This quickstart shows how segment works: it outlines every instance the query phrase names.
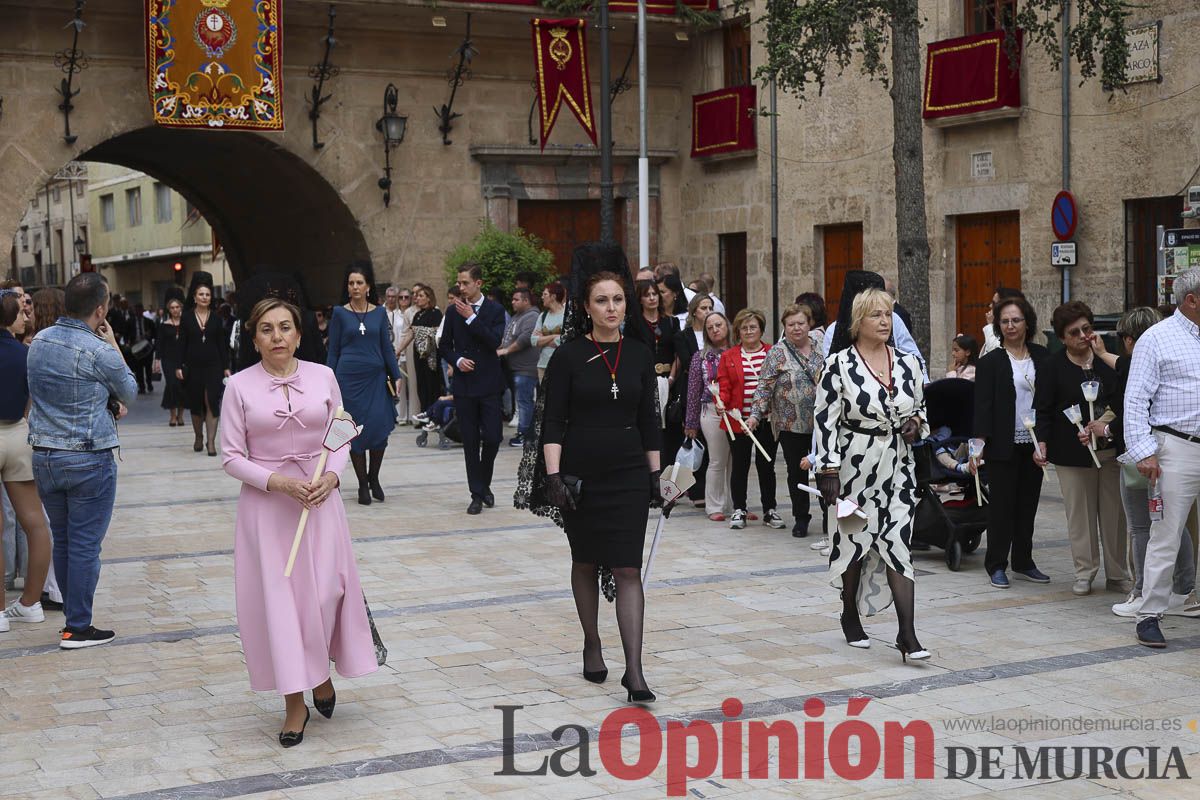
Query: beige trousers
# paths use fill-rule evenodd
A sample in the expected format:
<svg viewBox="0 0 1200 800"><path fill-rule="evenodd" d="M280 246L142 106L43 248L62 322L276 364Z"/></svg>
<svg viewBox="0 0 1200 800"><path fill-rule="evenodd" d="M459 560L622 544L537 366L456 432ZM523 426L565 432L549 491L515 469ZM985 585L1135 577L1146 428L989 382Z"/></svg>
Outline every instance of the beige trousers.
<svg viewBox="0 0 1200 800"><path fill-rule="evenodd" d="M706 474L705 493L705 514L719 513L727 515L731 514L730 489L729 485L731 466L730 443L727 433L720 428L720 417L713 409L712 404L703 404L700 423L705 439L709 461Z"/></svg>
<svg viewBox="0 0 1200 800"><path fill-rule="evenodd" d="M1120 469L1112 448L1096 453L1102 468L1056 466L1065 508L1070 546L1074 564L1075 580L1093 581L1098 574L1100 563L1100 549L1102 545L1106 581L1129 581L1131 577L1128 553L1128 534L1120 492Z"/></svg>

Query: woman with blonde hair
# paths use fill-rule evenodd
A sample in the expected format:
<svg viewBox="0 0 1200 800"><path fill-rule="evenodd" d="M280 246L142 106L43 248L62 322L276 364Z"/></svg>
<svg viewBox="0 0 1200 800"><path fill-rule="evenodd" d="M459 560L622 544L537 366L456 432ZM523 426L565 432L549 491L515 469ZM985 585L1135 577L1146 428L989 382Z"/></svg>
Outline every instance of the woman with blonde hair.
<svg viewBox="0 0 1200 800"><path fill-rule="evenodd" d="M688 377L685 434L694 438L702 432L707 444L703 494L705 511L711 521L724 522L731 509L729 503L730 466L730 448L726 433L721 428L722 417L716 410L714 398L709 387L716 380L721 357L730 344L730 323L724 313L713 311L704 320L704 350L691 359Z"/></svg>
<svg viewBox="0 0 1200 800"><path fill-rule="evenodd" d="M872 616L895 602L900 629L895 643L904 658L927 659L931 656L918 642L914 627L915 575L908 547L917 500L917 485L912 442L928 433L921 366L916 357L890 347L894 300L881 289L867 288L849 300L849 314L844 313L848 298L844 298L839 320L849 345L833 351L826 363L816 400L814 456L818 472L817 485L825 505L835 512L841 500L849 500L865 514L865 520L854 513L836 520L830 555L831 583L842 591L841 627L849 645L860 649L871 646L859 615Z"/></svg>
<svg viewBox="0 0 1200 800"><path fill-rule="evenodd" d="M414 291L414 304L418 310L414 316L399 349L403 350L412 345L415 358L410 363L411 377L415 377L418 397L418 412L423 412L442 395L443 386L437 350L437 331L442 319L442 313L438 306L434 290L427 285L419 284Z"/></svg>

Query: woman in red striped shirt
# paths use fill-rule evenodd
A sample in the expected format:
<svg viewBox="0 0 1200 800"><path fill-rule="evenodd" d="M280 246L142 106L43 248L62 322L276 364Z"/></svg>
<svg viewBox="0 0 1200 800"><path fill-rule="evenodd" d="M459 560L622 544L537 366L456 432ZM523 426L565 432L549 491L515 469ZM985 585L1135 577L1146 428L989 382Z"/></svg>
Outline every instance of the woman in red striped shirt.
<svg viewBox="0 0 1200 800"><path fill-rule="evenodd" d="M776 529L783 528L785 523L776 511L776 479L772 461L776 452L777 444L769 420L764 419L753 429L756 437L771 458L758 452L742 424L733 415L732 410L740 412L742 419L749 424L754 393L758 385L761 368L770 347L762 338L765 327L765 316L755 309L744 309L735 316L733 327L736 345L722 354L717 373L721 400L718 412L730 412L723 415L722 428L736 433L730 446L731 456L730 486L734 510L730 524L731 529L745 529L747 519L758 519L747 511L748 476L752 455L755 461L763 510L763 524Z"/></svg>

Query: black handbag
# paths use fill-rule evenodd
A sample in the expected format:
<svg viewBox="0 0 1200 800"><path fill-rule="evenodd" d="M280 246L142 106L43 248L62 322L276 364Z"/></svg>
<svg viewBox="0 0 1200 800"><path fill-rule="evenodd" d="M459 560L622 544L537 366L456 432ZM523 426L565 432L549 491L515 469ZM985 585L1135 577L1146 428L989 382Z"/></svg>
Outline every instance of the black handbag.
<svg viewBox="0 0 1200 800"><path fill-rule="evenodd" d="M682 396L676 396L670 400L666 406L664 414L667 426L682 427L684 421L685 409L685 404Z"/></svg>
<svg viewBox="0 0 1200 800"><path fill-rule="evenodd" d="M579 504L582 494L582 478L576 476L564 474L560 474L561 479L576 506Z"/></svg>

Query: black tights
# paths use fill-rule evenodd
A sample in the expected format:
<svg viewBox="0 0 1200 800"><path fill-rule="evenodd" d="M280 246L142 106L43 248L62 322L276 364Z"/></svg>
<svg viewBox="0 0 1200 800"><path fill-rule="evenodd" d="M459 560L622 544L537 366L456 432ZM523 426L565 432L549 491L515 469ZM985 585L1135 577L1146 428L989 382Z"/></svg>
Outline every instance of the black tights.
<svg viewBox="0 0 1200 800"><path fill-rule="evenodd" d="M629 688L636 690L647 689L641 662L644 615L644 598L639 567L612 568L616 584L616 613L624 654ZM598 616L600 592L596 564L573 562L571 576L572 590L584 637L584 670L595 671L604 668L601 642L598 629Z"/></svg>
<svg viewBox="0 0 1200 800"><path fill-rule="evenodd" d="M892 593L898 619L898 631L897 642L910 652L921 649L914 630L915 582L888 567L887 572L887 580ZM842 576L842 623L848 637L858 640L867 638L863 631L857 605L857 600L863 561L859 559L850 564Z"/></svg>

